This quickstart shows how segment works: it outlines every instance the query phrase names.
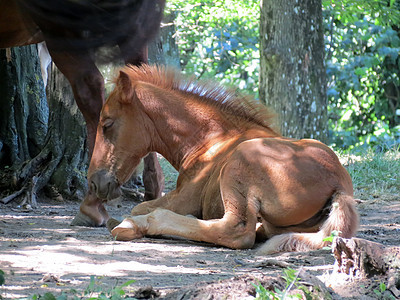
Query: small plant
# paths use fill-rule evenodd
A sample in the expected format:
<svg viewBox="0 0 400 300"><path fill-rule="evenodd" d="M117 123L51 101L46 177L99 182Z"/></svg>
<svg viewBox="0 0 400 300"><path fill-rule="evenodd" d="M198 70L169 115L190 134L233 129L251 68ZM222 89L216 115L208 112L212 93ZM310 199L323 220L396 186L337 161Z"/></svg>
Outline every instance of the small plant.
<svg viewBox="0 0 400 300"><path fill-rule="evenodd" d="M103 286L101 286L100 282L97 282L95 276L92 275L88 286L79 297L79 293L75 290L70 290L71 298L69 298L67 294L63 292L61 295L57 296L49 292L42 295L35 294L29 299L36 300L65 300L72 299L76 300L80 299L93 300L111 300L130 299L134 299L127 296L124 288L134 283L136 280L129 280L121 285L112 287L111 289L105 290ZM96 277L100 279L102 277Z"/></svg>
<svg viewBox="0 0 400 300"><path fill-rule="evenodd" d="M5 282L5 273L4 271L0 269L0 286L4 284Z"/></svg>
<svg viewBox="0 0 400 300"><path fill-rule="evenodd" d="M379 285L379 290L375 289L373 290L375 294L378 294L376 295L380 296L386 291L386 287L385 283L382 283L382 281Z"/></svg>
<svg viewBox="0 0 400 300"><path fill-rule="evenodd" d="M282 292L279 288L275 287L273 292L267 289L260 284L257 285L253 284L255 288L256 294L256 300L273 300L296 299L301 299L304 297L299 293L292 295L287 295L293 286L297 286L299 280L298 273L296 275L296 270L289 268L283 270L283 274L282 278L286 280L286 287Z"/></svg>
<svg viewBox="0 0 400 300"><path fill-rule="evenodd" d="M385 294L386 289L386 284L382 282L379 285L379 289L374 289L373 292L377 295L379 299L396 299L393 295L389 294Z"/></svg>
<svg viewBox="0 0 400 300"><path fill-rule="evenodd" d="M125 297L124 298L125 294L124 288L134 283L136 281L134 280L130 280L126 282L119 286L116 286L106 291L103 291L102 287L95 281L95 276L91 276L90 283L88 287L85 291L84 294L85 296L89 295L90 297L89 299L110 299L114 300L125 299L130 299ZM99 295L96 297L91 297L96 293Z"/></svg>
<svg viewBox="0 0 400 300"><path fill-rule="evenodd" d="M342 231L333 230L330 235L330 236L327 237L323 239L324 242L328 242L332 243L334 238L338 236L341 232ZM326 246L322 248L325 250L330 250L332 249L331 246Z"/></svg>
<svg viewBox="0 0 400 300"><path fill-rule="evenodd" d="M0 286L4 285L5 281L5 273L4 271L0 269ZM0 293L0 300L4 298L2 296Z"/></svg>

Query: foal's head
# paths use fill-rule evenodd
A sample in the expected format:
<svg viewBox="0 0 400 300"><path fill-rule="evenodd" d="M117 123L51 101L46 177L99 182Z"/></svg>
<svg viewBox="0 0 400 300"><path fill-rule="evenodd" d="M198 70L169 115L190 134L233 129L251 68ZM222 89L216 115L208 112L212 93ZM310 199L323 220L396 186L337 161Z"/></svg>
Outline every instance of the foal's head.
<svg viewBox="0 0 400 300"><path fill-rule="evenodd" d="M113 199L119 195L119 191L118 187L129 179L135 168L139 163L141 158L149 152L150 145L149 134L146 129L146 125L149 121L141 109L142 105L137 96L135 88L135 84L125 72L121 71L116 81L116 85L103 107L100 117L99 124L97 130L96 141L88 173L89 184L91 191L96 193L99 198L106 199Z"/></svg>

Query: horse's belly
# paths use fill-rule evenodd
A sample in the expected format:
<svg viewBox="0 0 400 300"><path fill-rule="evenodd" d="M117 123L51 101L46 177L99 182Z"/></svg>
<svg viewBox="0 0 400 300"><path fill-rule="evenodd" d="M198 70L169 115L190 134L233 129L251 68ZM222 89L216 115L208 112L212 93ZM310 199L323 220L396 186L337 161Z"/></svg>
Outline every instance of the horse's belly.
<svg viewBox="0 0 400 300"><path fill-rule="evenodd" d="M260 200L262 201L260 214L262 218L277 227L282 227L299 224L315 216L325 205L329 198L328 194L316 194L309 197L285 197L281 199L275 199L272 201L268 201L269 199Z"/></svg>

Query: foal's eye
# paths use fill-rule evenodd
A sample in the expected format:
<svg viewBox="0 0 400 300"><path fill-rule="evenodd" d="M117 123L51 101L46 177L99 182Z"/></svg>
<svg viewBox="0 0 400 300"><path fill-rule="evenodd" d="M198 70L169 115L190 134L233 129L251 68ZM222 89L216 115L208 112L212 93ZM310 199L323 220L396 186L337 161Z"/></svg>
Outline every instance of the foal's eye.
<svg viewBox="0 0 400 300"><path fill-rule="evenodd" d="M103 126L103 133L104 133L109 129L111 128L114 123L114 121L110 119L108 119L104 121Z"/></svg>

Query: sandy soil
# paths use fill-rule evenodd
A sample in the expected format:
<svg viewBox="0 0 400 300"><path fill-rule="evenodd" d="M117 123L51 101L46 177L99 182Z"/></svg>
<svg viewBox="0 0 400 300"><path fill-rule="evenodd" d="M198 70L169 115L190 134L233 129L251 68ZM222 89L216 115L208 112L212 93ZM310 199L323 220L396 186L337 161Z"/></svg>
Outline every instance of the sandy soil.
<svg viewBox="0 0 400 300"><path fill-rule="evenodd" d="M373 290L386 279L378 277L362 281L350 281L346 278L343 282L329 280L329 275L333 268L334 258L329 250L322 250L305 253L287 253L265 257L257 256L255 250L233 250L190 241L161 238L146 238L131 242L115 242L105 228L72 227L69 225L79 207L79 203L64 201L41 200L39 208L27 212L13 204L7 205L0 204L0 268L5 272L6 284L0 288L0 295L5 299L15 299L48 292L58 295L62 292L72 295L82 296L90 281L90 275L96 275L96 286L104 292L131 279L137 280L126 291L131 296L148 298L153 296L174 299L251 299L255 294L252 283L260 282L265 286L284 288L284 282L281 277L283 268L288 267L305 272L311 276L317 276L333 289L328 291L334 299L376 299L380 298ZM393 195L385 199L379 198L367 201L358 205L362 223L357 237L359 237L389 245L400 246L400 199L398 195ZM118 218L128 214L133 204L128 201L123 201L120 207L108 207L110 214ZM136 291L149 286L153 286L139 293ZM315 285L314 279L309 279L309 285Z"/></svg>

